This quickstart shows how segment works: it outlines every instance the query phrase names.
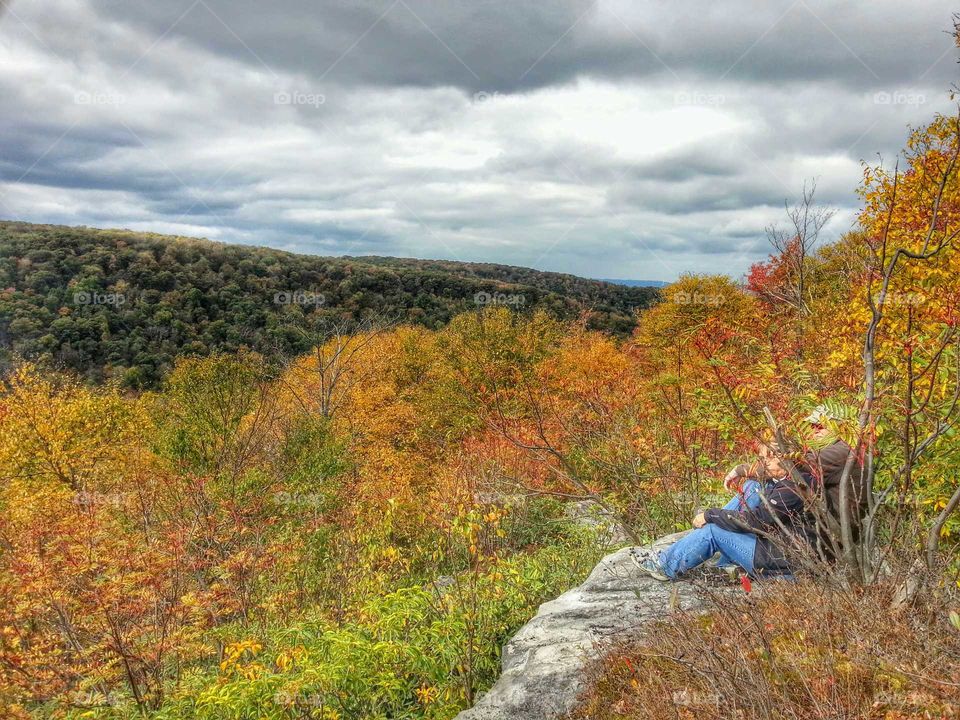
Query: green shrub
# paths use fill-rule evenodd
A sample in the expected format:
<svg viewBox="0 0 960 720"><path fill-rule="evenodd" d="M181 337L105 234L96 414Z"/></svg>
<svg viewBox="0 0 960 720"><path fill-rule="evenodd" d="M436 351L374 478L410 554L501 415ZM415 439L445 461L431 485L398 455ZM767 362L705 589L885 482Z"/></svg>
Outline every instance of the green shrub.
<svg viewBox="0 0 960 720"><path fill-rule="evenodd" d="M154 716L158 720L245 720L249 718L448 718L471 703L477 691L487 688L498 677L501 646L532 615L539 604L578 582L597 560L598 550L589 533L572 532L563 544L547 546L530 555L521 555L452 577L448 582L402 589L366 603L355 621L336 625L324 619L302 622L283 629L273 628L256 638L239 637L227 645L221 665L187 677L172 700Z"/></svg>

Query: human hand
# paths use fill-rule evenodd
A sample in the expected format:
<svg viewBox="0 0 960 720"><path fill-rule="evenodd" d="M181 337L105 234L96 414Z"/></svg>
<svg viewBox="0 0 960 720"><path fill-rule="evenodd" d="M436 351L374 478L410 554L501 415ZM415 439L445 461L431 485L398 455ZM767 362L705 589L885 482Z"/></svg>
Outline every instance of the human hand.
<svg viewBox="0 0 960 720"><path fill-rule="evenodd" d="M735 467L728 472L724 479L723 484L724 487L728 492L735 493L739 491L740 479L738 472L738 467Z"/></svg>
<svg viewBox="0 0 960 720"><path fill-rule="evenodd" d="M692 524L694 528L702 528L706 523L705 516L704 512L700 512L693 518Z"/></svg>

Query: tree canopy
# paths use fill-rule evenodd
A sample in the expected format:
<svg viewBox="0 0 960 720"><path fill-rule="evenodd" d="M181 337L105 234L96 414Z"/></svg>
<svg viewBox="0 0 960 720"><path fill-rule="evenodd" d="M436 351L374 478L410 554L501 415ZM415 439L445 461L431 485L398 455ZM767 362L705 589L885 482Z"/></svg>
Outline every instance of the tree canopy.
<svg viewBox="0 0 960 720"><path fill-rule="evenodd" d="M268 360L280 360L308 351L315 343L316 328L376 316L396 322L410 322L436 330L462 311L500 303L519 311L544 308L560 319L572 319L586 312L589 326L626 337L634 328L636 311L656 301L658 290L614 285L573 276L502 265L388 258L322 257L293 254L265 248L124 231L0 222L0 344L6 364L15 354L30 359L44 359L96 381L115 378L131 388L155 387L179 355L203 355L245 347L261 353Z"/></svg>

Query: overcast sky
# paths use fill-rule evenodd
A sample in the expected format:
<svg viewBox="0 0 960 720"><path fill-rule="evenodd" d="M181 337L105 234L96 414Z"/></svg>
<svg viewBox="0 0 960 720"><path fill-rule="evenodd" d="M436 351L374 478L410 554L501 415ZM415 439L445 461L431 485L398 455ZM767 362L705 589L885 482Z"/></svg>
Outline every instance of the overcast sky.
<svg viewBox="0 0 960 720"><path fill-rule="evenodd" d="M806 180L817 178L819 199L840 209L828 230L834 237L854 223L862 161L893 160L909 129L953 108L948 89L960 78L950 29L952 6L942 1L612 0L154 0L8 0L0 18L0 218L149 230L321 254L377 254L508 263L595 277L675 279L682 271L740 273L766 254L764 227L782 219L784 199L795 200Z"/></svg>

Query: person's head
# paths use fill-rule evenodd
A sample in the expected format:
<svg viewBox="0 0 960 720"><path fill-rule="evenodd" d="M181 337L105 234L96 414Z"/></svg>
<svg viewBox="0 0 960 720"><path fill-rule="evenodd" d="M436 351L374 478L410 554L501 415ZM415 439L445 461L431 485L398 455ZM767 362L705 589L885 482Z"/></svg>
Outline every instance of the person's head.
<svg viewBox="0 0 960 720"><path fill-rule="evenodd" d="M785 477L788 474L784 466L782 461L775 452L771 445L767 443L760 443L758 455L760 460L763 465L766 472L771 478L778 479Z"/></svg>
<svg viewBox="0 0 960 720"><path fill-rule="evenodd" d="M814 438L820 441L830 440L834 435L833 431L829 429L828 422L838 420L836 416L829 408L824 405L819 405L805 418Z"/></svg>

